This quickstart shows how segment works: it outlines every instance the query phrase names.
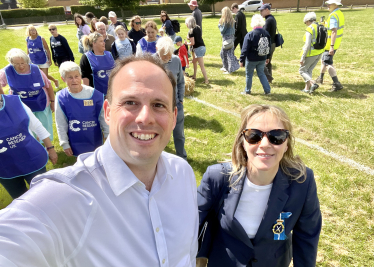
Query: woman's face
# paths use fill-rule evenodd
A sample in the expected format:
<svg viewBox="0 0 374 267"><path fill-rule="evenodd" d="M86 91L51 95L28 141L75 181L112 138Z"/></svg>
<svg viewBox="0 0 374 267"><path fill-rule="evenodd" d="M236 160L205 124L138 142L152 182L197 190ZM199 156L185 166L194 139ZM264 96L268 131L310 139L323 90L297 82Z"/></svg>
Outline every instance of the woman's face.
<svg viewBox="0 0 374 267"><path fill-rule="evenodd" d="M122 41L126 39L127 35L125 30L118 30L117 33L118 38Z"/></svg>
<svg viewBox="0 0 374 267"><path fill-rule="evenodd" d="M22 58L17 57L13 58L11 62L15 69L18 73L25 73L29 71L29 66L26 61Z"/></svg>
<svg viewBox="0 0 374 267"><path fill-rule="evenodd" d="M95 53L96 54L100 53L100 54L104 52L105 50L105 42L103 37L99 37L96 41L96 42L93 43L93 50Z"/></svg>
<svg viewBox="0 0 374 267"><path fill-rule="evenodd" d="M156 40L157 32L156 30L150 27L147 27L146 30L146 34L148 38L148 41L154 41Z"/></svg>
<svg viewBox="0 0 374 267"><path fill-rule="evenodd" d="M30 28L29 31L30 36L33 37L37 36L37 32L35 28Z"/></svg>
<svg viewBox="0 0 374 267"><path fill-rule="evenodd" d="M259 174L268 172L271 173L276 173L278 170L280 162L288 148L287 144L288 138L284 143L280 145L274 145L270 143L266 135L265 135L261 141L257 144L249 144L244 138L243 142L243 146L247 154L248 161L246 166L253 171L259 173ZM261 131L266 132L276 129L285 129L283 123L275 116L268 112L265 112L254 116L249 119L246 129L257 129Z"/></svg>
<svg viewBox="0 0 374 267"><path fill-rule="evenodd" d="M135 31L139 31L141 28L141 20L140 19L136 19L134 22L134 27Z"/></svg>
<svg viewBox="0 0 374 267"><path fill-rule="evenodd" d="M166 14L165 13L161 13L161 19L163 23L166 19Z"/></svg>
<svg viewBox="0 0 374 267"><path fill-rule="evenodd" d="M78 17L76 17L76 23L79 25L83 24L82 23L82 19Z"/></svg>

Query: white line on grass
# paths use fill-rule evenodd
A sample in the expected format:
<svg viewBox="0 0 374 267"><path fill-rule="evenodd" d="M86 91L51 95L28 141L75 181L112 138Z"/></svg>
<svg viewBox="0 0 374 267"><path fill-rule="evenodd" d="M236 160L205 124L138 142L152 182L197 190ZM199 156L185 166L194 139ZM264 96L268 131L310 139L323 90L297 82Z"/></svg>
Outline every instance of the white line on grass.
<svg viewBox="0 0 374 267"><path fill-rule="evenodd" d="M295 138L296 141L311 148L315 149L320 152L337 160L343 163L347 163L348 164L352 167L364 172L370 175L374 176L374 170L368 167L358 163L353 160L329 151L317 145L313 144L310 143L304 140L299 138ZM187 98L195 101L218 110L232 115L240 118L240 114L233 112L227 110L204 101L196 98L194 97L189 96L185 98Z"/></svg>

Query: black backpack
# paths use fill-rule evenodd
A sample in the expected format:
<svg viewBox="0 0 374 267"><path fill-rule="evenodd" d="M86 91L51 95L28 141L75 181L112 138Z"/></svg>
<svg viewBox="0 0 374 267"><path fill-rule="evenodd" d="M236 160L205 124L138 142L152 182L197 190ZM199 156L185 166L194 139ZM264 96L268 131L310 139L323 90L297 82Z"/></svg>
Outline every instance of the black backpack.
<svg viewBox="0 0 374 267"><path fill-rule="evenodd" d="M316 43L312 46L316 49L321 49L325 48L327 42L328 36L327 29L324 25L318 24L317 25L317 32Z"/></svg>
<svg viewBox="0 0 374 267"><path fill-rule="evenodd" d="M171 20L171 21L173 28L174 32L176 33L180 32L180 24L178 20Z"/></svg>

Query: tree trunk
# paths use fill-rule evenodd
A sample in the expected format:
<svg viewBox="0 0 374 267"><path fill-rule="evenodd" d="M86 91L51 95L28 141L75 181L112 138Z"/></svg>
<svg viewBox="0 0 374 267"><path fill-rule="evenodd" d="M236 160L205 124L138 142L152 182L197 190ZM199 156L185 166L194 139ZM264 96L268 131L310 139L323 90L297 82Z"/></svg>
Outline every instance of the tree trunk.
<svg viewBox="0 0 374 267"><path fill-rule="evenodd" d="M121 7L121 9L122 21L125 21L124 9Z"/></svg>
<svg viewBox="0 0 374 267"><path fill-rule="evenodd" d="M299 12L299 10L300 0L298 0L297 5L297 12Z"/></svg>
<svg viewBox="0 0 374 267"><path fill-rule="evenodd" d="M215 4L214 0L212 6L213 12L213 16L215 16Z"/></svg>

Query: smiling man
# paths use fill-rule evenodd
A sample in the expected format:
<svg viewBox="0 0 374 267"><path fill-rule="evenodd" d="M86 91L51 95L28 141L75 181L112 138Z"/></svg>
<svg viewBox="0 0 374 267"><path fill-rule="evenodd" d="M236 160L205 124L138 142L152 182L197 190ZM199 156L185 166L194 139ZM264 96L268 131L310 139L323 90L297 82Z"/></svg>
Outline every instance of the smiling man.
<svg viewBox="0 0 374 267"><path fill-rule="evenodd" d="M195 266L195 258L197 250L198 219L195 178L192 169L186 161L163 151L169 140L176 122L177 112L175 100L175 82L172 74L165 70L161 62L148 54L137 58L131 57L121 61L111 73L107 98L104 103L104 115L109 128L109 137L103 145L93 152L80 155L75 166L51 171L34 179L30 190L7 208L0 211L0 266L20 266L30 261L35 266Z"/></svg>

